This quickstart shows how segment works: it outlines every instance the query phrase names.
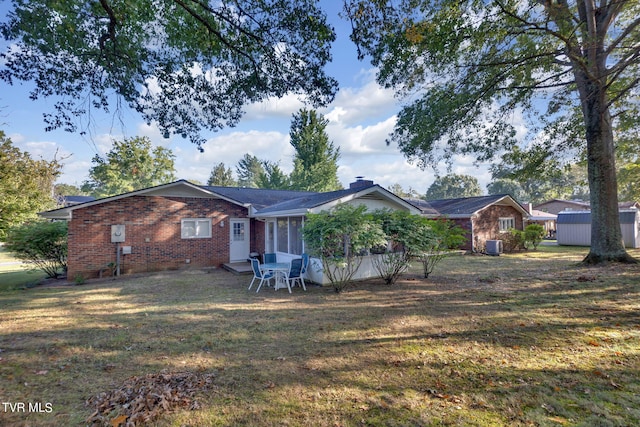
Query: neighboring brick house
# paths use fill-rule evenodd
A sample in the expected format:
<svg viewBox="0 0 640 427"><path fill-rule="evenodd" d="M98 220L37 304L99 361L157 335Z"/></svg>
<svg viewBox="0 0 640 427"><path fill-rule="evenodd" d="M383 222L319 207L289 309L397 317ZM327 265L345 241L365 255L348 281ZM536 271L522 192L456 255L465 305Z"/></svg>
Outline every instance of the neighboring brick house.
<svg viewBox="0 0 640 427"><path fill-rule="evenodd" d="M423 214L429 218L446 218L453 221L467 231L467 242L461 249L477 252L484 251L487 240L500 239L500 235L512 228L524 230L524 221L528 215L525 209L509 195L491 195L474 197L425 201L411 198L410 202L421 209Z"/></svg>
<svg viewBox="0 0 640 427"><path fill-rule="evenodd" d="M552 199L539 204L533 206L533 209L540 211L549 213L553 214L557 214L560 212L569 210L572 211L579 211L591 208L589 202L585 202L580 200L570 200Z"/></svg>
<svg viewBox="0 0 640 427"><path fill-rule="evenodd" d="M218 267L226 263L245 261L251 252L277 252L284 260L301 255L305 249L301 231L307 213L327 210L339 203L363 204L372 209L383 208L400 209L417 214L419 209L370 181L361 180L351 185L349 189L323 193L229 187L200 186L181 180L175 182L40 213L42 217L54 220L67 220L69 225L67 275L70 279L96 277L115 266L120 274L124 274L197 267Z"/></svg>

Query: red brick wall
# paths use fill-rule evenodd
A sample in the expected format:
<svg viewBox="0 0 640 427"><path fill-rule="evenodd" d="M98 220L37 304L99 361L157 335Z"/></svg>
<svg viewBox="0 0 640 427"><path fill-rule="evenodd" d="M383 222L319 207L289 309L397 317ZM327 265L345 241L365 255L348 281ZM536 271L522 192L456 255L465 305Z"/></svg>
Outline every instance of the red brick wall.
<svg viewBox="0 0 640 427"><path fill-rule="evenodd" d="M451 219L451 221L462 228L466 231L465 236L465 243L459 248L468 251L472 250L472 239L471 226L471 222L469 218L465 218L461 219L459 218L457 219Z"/></svg>
<svg viewBox="0 0 640 427"><path fill-rule="evenodd" d="M515 228L519 230L524 230L522 214L514 208L509 206L491 206L486 209L482 210L480 214L473 219L474 223L474 249L481 252L485 247L486 240L500 239L499 222L499 218L504 217L513 217L515 221Z"/></svg>
<svg viewBox="0 0 640 427"><path fill-rule="evenodd" d="M132 254L121 256L121 274L177 269L189 266L198 267L217 266L229 261L229 218L239 218L248 217L246 208L218 199L191 198L148 196L132 196L125 198L74 210L72 219L69 223L68 242L68 276L72 281L77 277L89 278L98 276L100 270L108 264L116 261L116 244L111 242L111 225L125 224L125 242L120 246L131 246ZM181 239L181 220L187 218L212 218L212 238ZM224 227L220 227L219 222L224 220Z"/></svg>
<svg viewBox="0 0 640 427"><path fill-rule="evenodd" d="M252 219L251 222L251 241L250 252L257 252L262 255L265 251L265 222Z"/></svg>

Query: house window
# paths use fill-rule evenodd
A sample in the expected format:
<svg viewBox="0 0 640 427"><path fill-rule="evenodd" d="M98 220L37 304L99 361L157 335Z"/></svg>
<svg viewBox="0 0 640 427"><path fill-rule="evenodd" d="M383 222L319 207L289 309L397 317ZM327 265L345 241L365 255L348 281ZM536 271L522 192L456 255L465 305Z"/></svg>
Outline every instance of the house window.
<svg viewBox="0 0 640 427"><path fill-rule="evenodd" d="M276 234L275 239L278 252L300 255L303 251L302 229L303 225L303 217L278 218L276 225ZM268 248L270 244L271 223L267 223L267 234L266 245Z"/></svg>
<svg viewBox="0 0 640 427"><path fill-rule="evenodd" d="M181 236L183 239L200 238L210 238L212 234L211 219L207 218L200 219L183 219L181 222Z"/></svg>
<svg viewBox="0 0 640 427"><path fill-rule="evenodd" d="M515 227L515 218L511 217L503 217L499 218L499 231L502 232L506 232L510 229L516 228Z"/></svg>
<svg viewBox="0 0 640 427"><path fill-rule="evenodd" d="M302 226L303 224L302 217L291 217L289 221L289 253L299 255L301 255L303 251L302 238Z"/></svg>
<svg viewBox="0 0 640 427"><path fill-rule="evenodd" d="M233 241L244 241L245 239L245 223L243 222L234 222L233 225Z"/></svg>
<svg viewBox="0 0 640 427"><path fill-rule="evenodd" d="M277 248L279 252L288 253L288 218L281 218L277 220Z"/></svg>

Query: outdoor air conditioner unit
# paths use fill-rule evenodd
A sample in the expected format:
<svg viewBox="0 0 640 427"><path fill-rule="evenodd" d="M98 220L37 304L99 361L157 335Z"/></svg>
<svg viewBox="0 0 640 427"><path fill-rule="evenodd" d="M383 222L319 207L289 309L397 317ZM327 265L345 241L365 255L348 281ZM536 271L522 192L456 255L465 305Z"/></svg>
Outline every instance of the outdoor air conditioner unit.
<svg viewBox="0 0 640 427"><path fill-rule="evenodd" d="M503 253L503 244L502 240L487 240L486 243L486 251L487 255L498 256L502 253Z"/></svg>

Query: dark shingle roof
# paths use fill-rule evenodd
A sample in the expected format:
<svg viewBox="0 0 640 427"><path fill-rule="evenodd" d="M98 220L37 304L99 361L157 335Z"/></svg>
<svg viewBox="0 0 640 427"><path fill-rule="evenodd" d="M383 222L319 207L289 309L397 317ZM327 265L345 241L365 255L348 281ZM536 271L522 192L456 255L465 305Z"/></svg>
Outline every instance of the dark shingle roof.
<svg viewBox="0 0 640 427"><path fill-rule="evenodd" d="M408 201L420 208L424 214L431 215L470 215L508 196L505 193L501 195L494 195L462 198L435 200L428 201L413 199Z"/></svg>
<svg viewBox="0 0 640 427"><path fill-rule="evenodd" d="M312 195L319 194L317 193L298 191L264 189L241 187L202 186L203 188L237 202L241 204L250 204L259 209L286 201Z"/></svg>
<svg viewBox="0 0 640 427"><path fill-rule="evenodd" d="M300 197L284 201L267 207L258 212L262 214L297 209L310 209L355 193L374 186L375 184L323 193L308 193Z"/></svg>
<svg viewBox="0 0 640 427"><path fill-rule="evenodd" d="M96 200L95 197L90 196L70 195L66 195L61 197L62 204L65 206L69 206L88 202Z"/></svg>

